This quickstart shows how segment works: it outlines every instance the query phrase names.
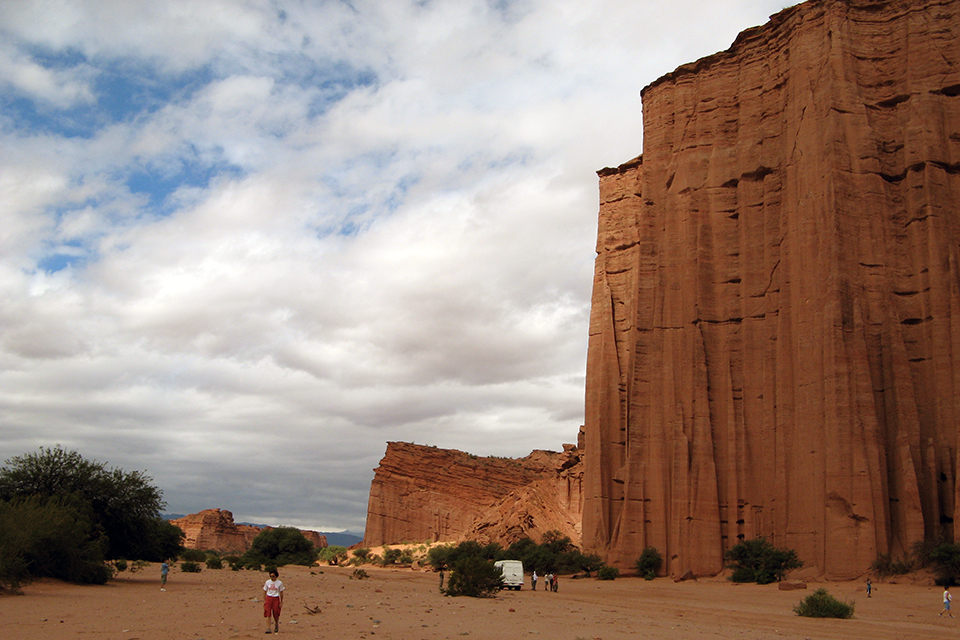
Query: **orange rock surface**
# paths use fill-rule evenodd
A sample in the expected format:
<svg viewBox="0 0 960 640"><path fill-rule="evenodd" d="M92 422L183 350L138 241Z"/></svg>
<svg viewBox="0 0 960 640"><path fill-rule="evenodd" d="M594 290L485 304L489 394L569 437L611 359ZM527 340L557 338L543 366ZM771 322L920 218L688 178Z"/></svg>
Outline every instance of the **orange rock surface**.
<svg viewBox="0 0 960 640"><path fill-rule="evenodd" d="M535 451L521 459L479 457L458 451L401 442L390 442L372 481L363 545L368 546L417 542L456 541L466 539L500 543L505 546L525 536L538 540L545 531L557 530L579 545L580 539L582 462L579 449L573 445L564 445L564 452Z"/></svg>
<svg viewBox="0 0 960 640"><path fill-rule="evenodd" d="M960 2L945 0L823 0L786 8L765 25L741 33L730 49L675 70L643 89L644 156L600 174L600 212L587 370L583 531L584 547L623 567L632 564L646 545L660 549L670 575L714 575L723 569L723 553L741 539L762 536L796 550L806 566L831 578L852 578L866 571L879 554L904 555L915 541L954 535L960 380Z"/></svg>
<svg viewBox="0 0 960 640"><path fill-rule="evenodd" d="M230 511L218 509L209 509L177 519L170 522L185 532L184 547L190 549L212 550L227 553L242 553L249 549L253 541L264 529L250 525L236 524ZM301 530L301 533L317 547L327 547L327 542L325 536L314 531Z"/></svg>

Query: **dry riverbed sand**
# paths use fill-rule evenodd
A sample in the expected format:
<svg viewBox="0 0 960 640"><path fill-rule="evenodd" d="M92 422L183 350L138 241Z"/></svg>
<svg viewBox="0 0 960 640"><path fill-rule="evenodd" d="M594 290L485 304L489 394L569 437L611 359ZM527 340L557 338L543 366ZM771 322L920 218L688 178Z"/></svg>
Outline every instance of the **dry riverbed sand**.
<svg viewBox="0 0 960 640"><path fill-rule="evenodd" d="M867 599L862 582L810 584L808 590L780 591L777 585L735 585L719 578L675 583L665 577L650 582L629 576L613 581L562 578L557 593L529 590L505 591L493 599L451 598L439 594L439 574L423 571L366 568L369 579L351 579L352 568L320 567L282 567L281 577L287 589L279 636L266 636L262 612L262 585L267 575L250 571L206 570L198 574L182 573L178 566L171 569L166 592L160 592L158 564L135 573L124 572L104 586L77 586L43 579L26 587L24 595L0 594L0 640L114 639L119 640L207 640L256 638L404 640L549 638L555 640L649 638L677 640L700 638L733 639L816 639L923 640L960 637L960 620L939 617L942 590L925 580L923 584L876 584L873 596ZM856 602L855 618L848 620L822 620L797 617L791 610L805 595L822 585L838 598Z"/></svg>

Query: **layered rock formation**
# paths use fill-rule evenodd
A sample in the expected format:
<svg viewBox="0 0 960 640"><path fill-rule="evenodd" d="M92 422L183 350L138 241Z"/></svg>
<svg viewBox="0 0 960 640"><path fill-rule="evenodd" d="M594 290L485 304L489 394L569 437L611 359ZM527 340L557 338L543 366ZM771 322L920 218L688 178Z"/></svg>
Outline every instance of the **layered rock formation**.
<svg viewBox="0 0 960 640"><path fill-rule="evenodd" d="M250 548L253 541L264 529L260 527L250 525L236 524L230 511L218 509L209 509L170 521L185 533L184 548L197 549L241 554ZM327 542L325 536L314 531L301 530L301 533L317 547L327 547Z"/></svg>
<svg viewBox="0 0 960 640"><path fill-rule="evenodd" d="M822 0L787 8L765 25L742 33L729 50L676 69L643 90L644 157L599 173L601 202L587 372L583 533L585 547L622 566L632 563L646 545L660 549L669 574L715 574L723 570L723 552L741 539L761 536L797 550L806 565L836 579L862 574L881 553L904 554L915 541L954 534L960 378L960 2L948 0Z"/></svg>
<svg viewBox="0 0 960 640"><path fill-rule="evenodd" d="M367 546L413 542L457 541L465 539L500 543L505 546L525 536L538 540L545 531L556 530L580 544L582 462L579 450L575 445L564 445L564 452L535 451L521 459L479 457L458 451L401 442L390 442L372 481L363 544Z"/></svg>

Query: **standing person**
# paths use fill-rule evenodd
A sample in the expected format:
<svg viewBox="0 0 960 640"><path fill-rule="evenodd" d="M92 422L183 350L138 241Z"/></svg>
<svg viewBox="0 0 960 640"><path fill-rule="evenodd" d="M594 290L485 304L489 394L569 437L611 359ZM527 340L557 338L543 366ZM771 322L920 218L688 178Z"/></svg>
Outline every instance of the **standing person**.
<svg viewBox="0 0 960 640"><path fill-rule="evenodd" d="M948 613L952 619L954 616L950 613L951 607L952 597L949 591L949 587L945 587L943 594L943 609L938 615L942 616L944 612Z"/></svg>
<svg viewBox="0 0 960 640"><path fill-rule="evenodd" d="M169 569L169 565L167 560L164 560L161 564L160 574L161 578L161 591L165 591L165 587L167 580Z"/></svg>
<svg viewBox="0 0 960 640"><path fill-rule="evenodd" d="M552 590L555 594L556 593L558 589L558 576L554 573L552 584Z"/></svg>
<svg viewBox="0 0 960 640"><path fill-rule="evenodd" d="M532 590L536 592L536 586L538 577L535 569L532 574Z"/></svg>
<svg viewBox="0 0 960 640"><path fill-rule="evenodd" d="M269 574L269 578L265 583L263 589L266 593L264 600L264 616L267 622L267 628L265 633L271 634L271 616L273 619L273 633L279 633L279 619L282 607L285 587L279 579L278 573L276 569L272 569Z"/></svg>
<svg viewBox="0 0 960 640"><path fill-rule="evenodd" d="M444 578L444 571L440 569L440 583L439 587L441 591L443 590Z"/></svg>
<svg viewBox="0 0 960 640"><path fill-rule="evenodd" d="M871 597L872 589L872 584L871 579L868 578L866 582L866 587L867 597L869 598Z"/></svg>

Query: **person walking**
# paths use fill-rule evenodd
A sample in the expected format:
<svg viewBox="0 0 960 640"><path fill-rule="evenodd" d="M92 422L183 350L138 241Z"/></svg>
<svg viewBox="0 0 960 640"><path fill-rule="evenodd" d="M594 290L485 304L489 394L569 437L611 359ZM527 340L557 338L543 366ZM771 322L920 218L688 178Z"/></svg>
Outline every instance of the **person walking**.
<svg viewBox="0 0 960 640"><path fill-rule="evenodd" d="M949 591L949 587L945 587L943 594L943 608L938 615L942 616L946 612L952 618L954 617L951 612L951 607L952 597Z"/></svg>
<svg viewBox="0 0 960 640"><path fill-rule="evenodd" d="M169 565L167 560L164 560L161 564L160 574L161 576L161 586L160 590L165 592L165 587L169 571Z"/></svg>
<svg viewBox="0 0 960 640"><path fill-rule="evenodd" d="M265 633L279 633L279 619L282 607L285 587L279 579L278 570L272 569L269 573L269 578L265 583L263 589L266 593L264 600L264 617L266 618L267 628ZM271 617L273 620L273 628L271 632Z"/></svg>
<svg viewBox="0 0 960 640"><path fill-rule="evenodd" d="M869 598L871 597L872 589L872 584L871 579L868 578L866 582L866 589L867 597Z"/></svg>

